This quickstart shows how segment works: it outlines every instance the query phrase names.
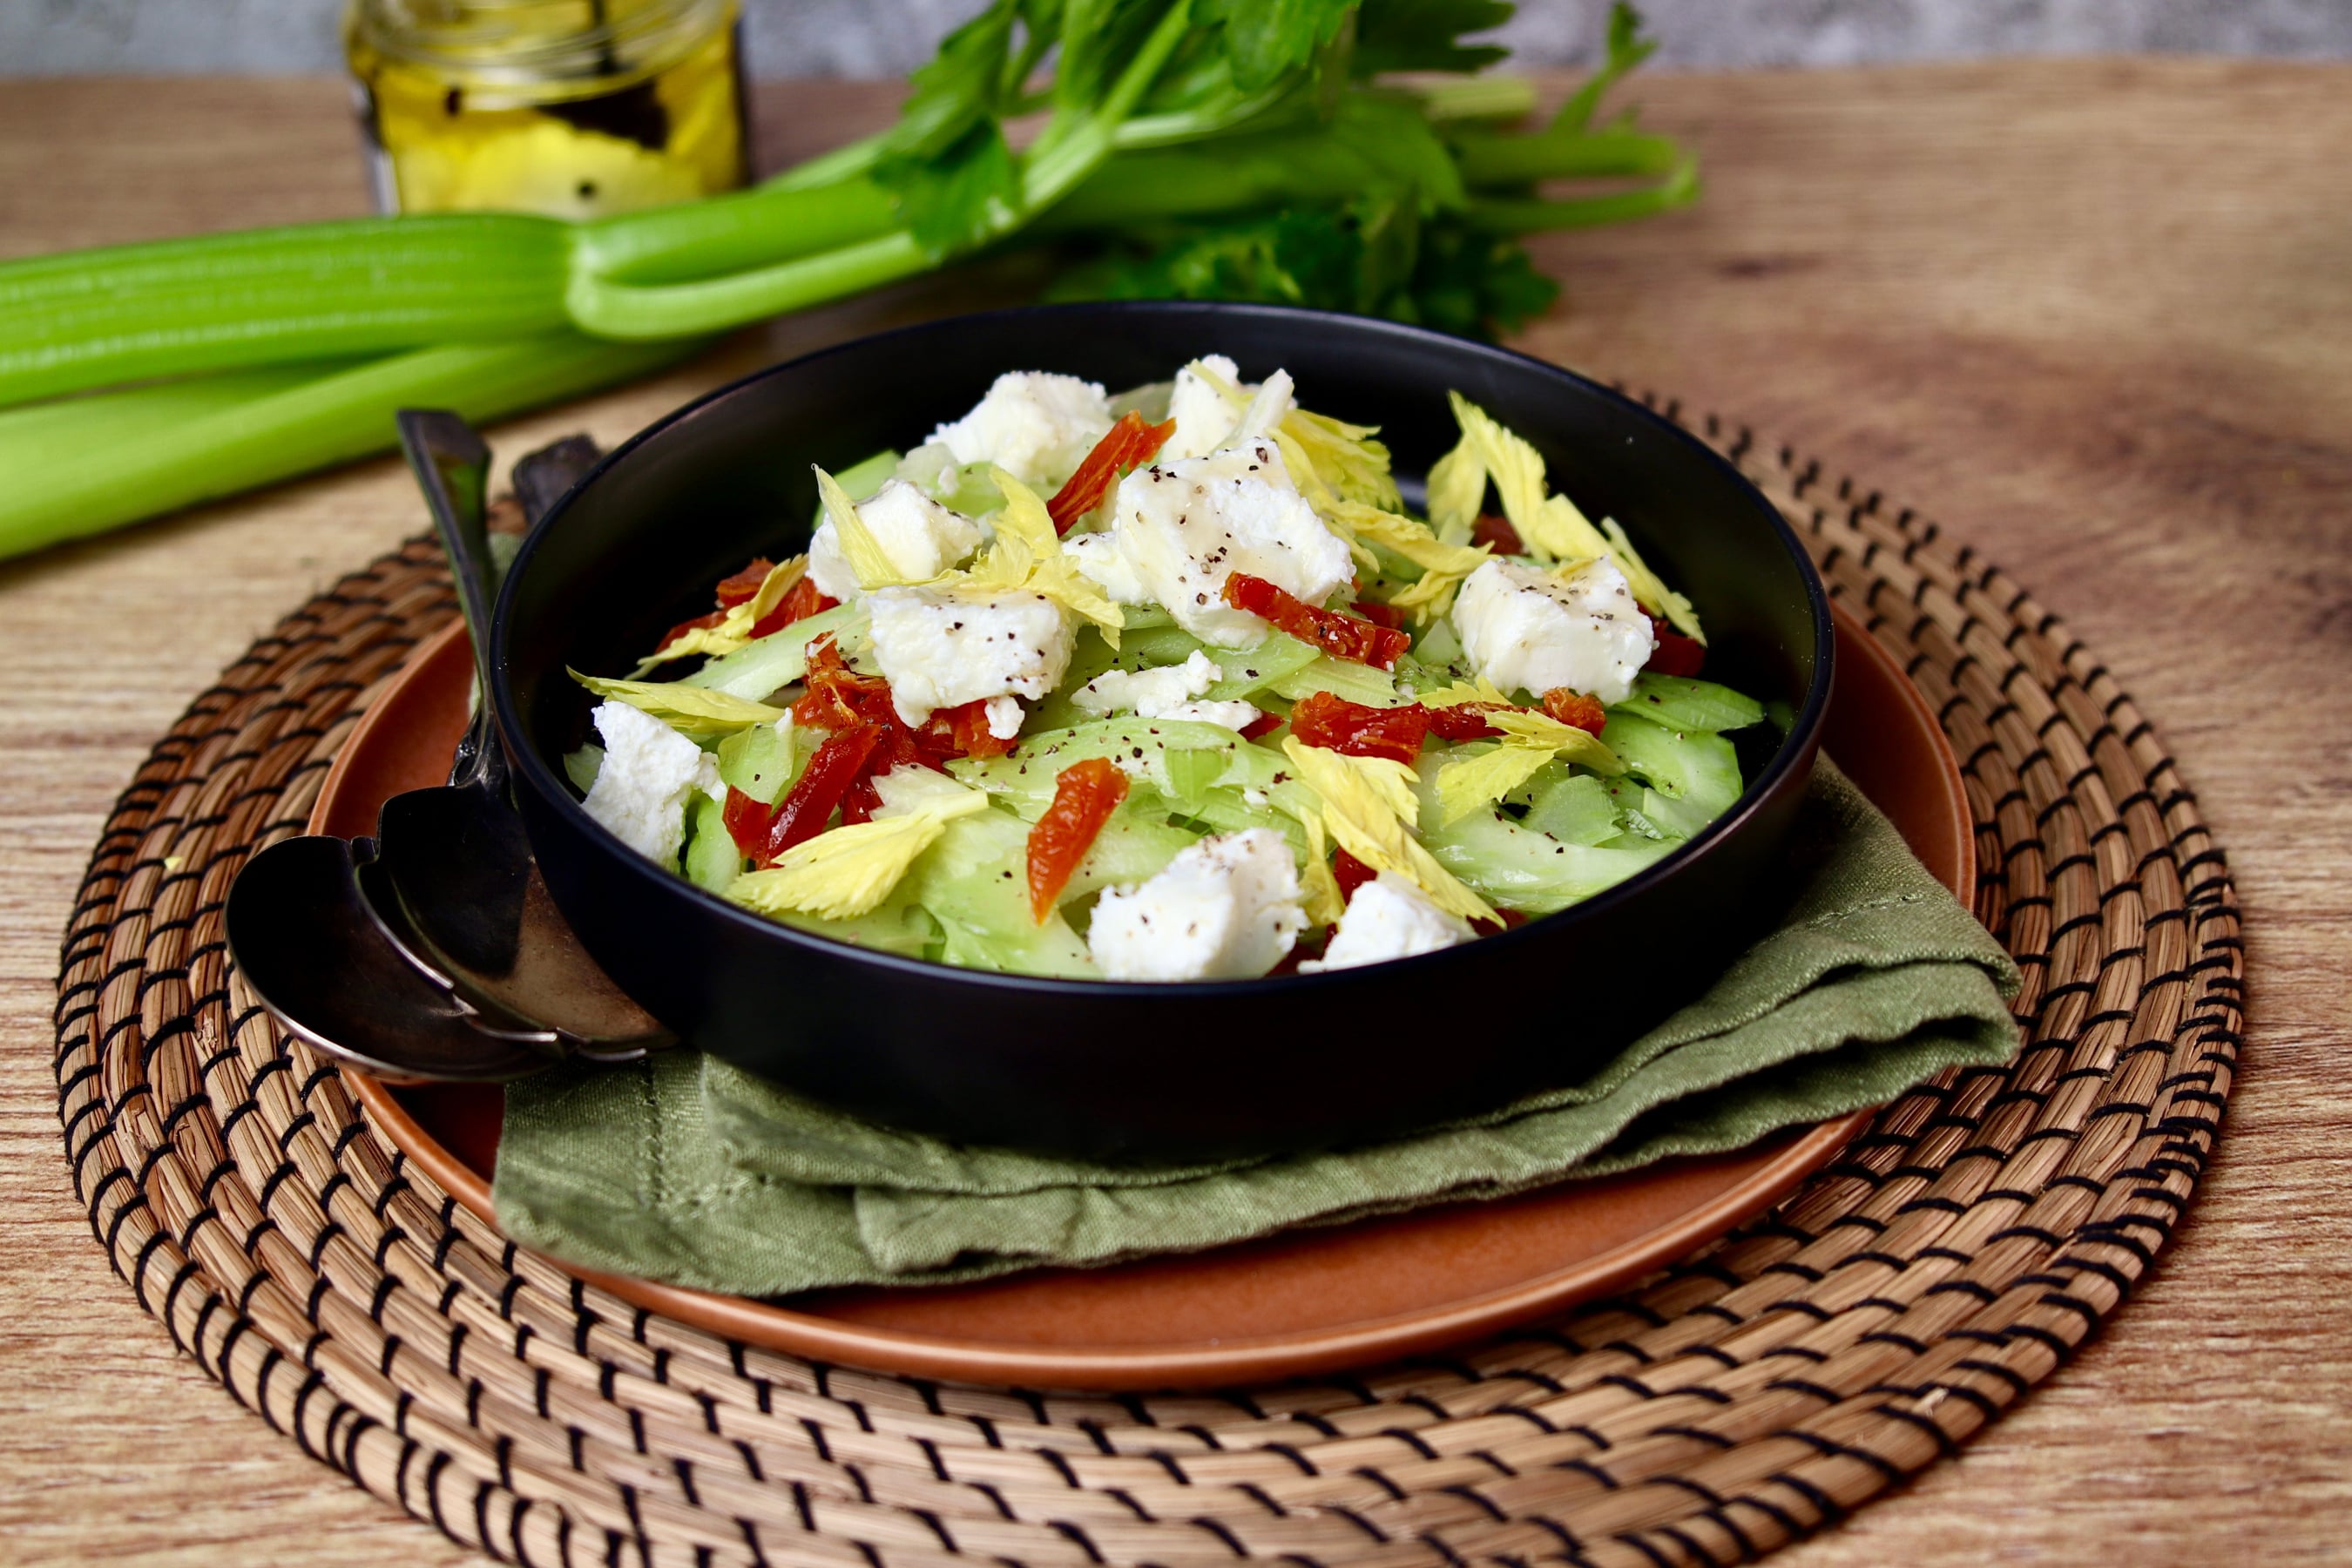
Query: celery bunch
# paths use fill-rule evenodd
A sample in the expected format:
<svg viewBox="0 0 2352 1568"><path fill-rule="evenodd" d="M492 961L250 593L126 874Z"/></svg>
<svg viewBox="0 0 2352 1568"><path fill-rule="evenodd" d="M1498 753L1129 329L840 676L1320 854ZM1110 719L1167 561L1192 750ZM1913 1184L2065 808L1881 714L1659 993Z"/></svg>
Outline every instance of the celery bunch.
<svg viewBox="0 0 2352 1568"><path fill-rule="evenodd" d="M1526 82L1475 75L1503 52L1460 41L1510 14L1503 0L1000 0L943 41L893 127L739 194L583 225L512 214L447 214L315 224L0 262L0 555L13 554L389 447L395 408L430 403L488 419L640 374L714 332L893 282L1017 240L1052 241L1070 256L1056 296L1248 298L1372 312L1483 334L1543 309L1555 289L1528 266L1517 235L1666 210L1696 195L1692 163L1670 141L1595 119L1601 94L1649 51L1627 6L1613 12L1608 58L1555 118L1528 132L1506 130L1533 106ZM1543 181L1598 177L1621 183L1605 193L1547 198ZM1454 73L1436 85L1391 86L1380 79L1400 70ZM1005 122L1041 115L1042 130L1016 152Z"/></svg>

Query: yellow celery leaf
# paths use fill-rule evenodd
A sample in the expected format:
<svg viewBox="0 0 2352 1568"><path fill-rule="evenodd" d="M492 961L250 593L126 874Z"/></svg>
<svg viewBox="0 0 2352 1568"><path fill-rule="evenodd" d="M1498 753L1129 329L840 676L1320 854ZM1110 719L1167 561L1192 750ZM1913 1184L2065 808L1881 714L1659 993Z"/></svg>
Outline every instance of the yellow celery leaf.
<svg viewBox="0 0 2352 1568"><path fill-rule="evenodd" d="M1396 513L1403 504L1391 472L1391 456L1386 446L1373 438L1379 427L1355 426L1324 416L1296 408L1280 421L1279 431L1300 448L1319 482L1344 500Z"/></svg>
<svg viewBox="0 0 2352 1568"><path fill-rule="evenodd" d="M1487 482L1487 472L1478 455L1477 444L1466 431L1458 442L1430 468L1426 481L1427 510L1433 531L1443 540L1452 542L1467 542L1483 502Z"/></svg>
<svg viewBox="0 0 2352 1568"><path fill-rule="evenodd" d="M1345 524L1335 520L1343 504L1324 484L1297 440L1279 428L1273 434L1276 445L1302 497L1334 535L1346 543L1356 564L1366 572L1379 572L1379 562L1369 546L1359 541Z"/></svg>
<svg viewBox="0 0 2352 1568"><path fill-rule="evenodd" d="M1440 908L1472 921L1496 921L1495 910L1437 862L1415 838L1408 822L1418 815L1412 768L1389 759L1349 757L1330 750L1310 747L1290 735L1282 743L1301 781L1314 790L1322 802L1321 821L1338 845L1374 871L1393 871L1413 882Z"/></svg>
<svg viewBox="0 0 2352 1568"><path fill-rule="evenodd" d="M924 580L905 575L862 520L852 499L831 474L813 465L824 510L832 521L844 556L862 589L868 592L886 587L913 585Z"/></svg>
<svg viewBox="0 0 2352 1568"><path fill-rule="evenodd" d="M1486 702L1506 707L1514 705L1486 677L1479 676L1471 683L1457 682L1420 696L1417 700L1423 706L1436 708L1452 707L1472 702Z"/></svg>
<svg viewBox="0 0 2352 1568"><path fill-rule="evenodd" d="M1526 784L1551 759L1549 751L1507 744L1448 761L1441 766L1434 780L1442 826L1449 826Z"/></svg>
<svg viewBox="0 0 2352 1568"><path fill-rule="evenodd" d="M1454 545L1444 542L1423 524L1409 517L1353 502L1339 501L1330 514L1337 526L1358 541L1367 541L1422 568L1422 578L1390 596L1389 603L1412 613L1424 626L1445 613L1460 583L1491 554L1491 547Z"/></svg>
<svg viewBox="0 0 2352 1568"><path fill-rule="evenodd" d="M758 723L773 723L789 711L710 689L669 682L654 682L593 677L568 670L572 679L594 695L633 706L695 740L714 740Z"/></svg>
<svg viewBox="0 0 2352 1568"><path fill-rule="evenodd" d="M1540 751L1605 775L1616 776L1626 769L1612 749L1588 731L1560 722L1548 714L1527 709L1508 708L1484 715L1490 725L1503 731L1505 743Z"/></svg>
<svg viewBox="0 0 2352 1568"><path fill-rule="evenodd" d="M1566 495L1546 493L1544 463L1532 446L1458 394L1448 394L1463 432L1463 442L1433 470L1429 479L1432 520L1452 516L1466 506L1474 511L1484 493L1484 478L1491 474L1507 516L1531 554L1563 567L1594 558L1608 557L1622 572L1638 604L1664 616L1685 635L1705 643L1694 607L1650 569L1614 519L1595 526Z"/></svg>
<svg viewBox="0 0 2352 1568"><path fill-rule="evenodd" d="M834 827L788 850L772 867L740 875L727 889L728 899L768 914L800 912L834 920L853 919L874 910L890 895L920 855L936 842L950 821L988 809L986 794L941 779L944 788L926 790L889 804L867 822Z"/></svg>
<svg viewBox="0 0 2352 1568"><path fill-rule="evenodd" d="M1319 811L1309 811L1301 820L1308 840L1308 856L1301 878L1306 918L1311 924L1336 925L1344 913L1345 902L1331 865L1328 838Z"/></svg>
<svg viewBox="0 0 2352 1568"><path fill-rule="evenodd" d="M1675 628L1704 646L1706 640L1695 610L1685 596L1667 586L1642 558L1615 520L1604 518L1601 525L1608 535L1617 563L1638 603L1655 607Z"/></svg>
<svg viewBox="0 0 2352 1568"><path fill-rule="evenodd" d="M1625 766L1611 748L1589 732L1535 710L1506 706L1483 714L1487 723L1502 732L1502 744L1494 750L1454 758L1441 766L1436 780L1441 826L1450 826L1488 801L1499 799L1522 784L1553 757L1612 776L1623 773ZM1493 686L1482 678L1475 687L1458 684L1422 699L1426 705L1446 707L1470 701L1492 701Z"/></svg>
<svg viewBox="0 0 2352 1568"><path fill-rule="evenodd" d="M1030 489L1003 468L992 468L991 472L1006 501L995 522L995 537L985 553L965 573L944 579L956 592L981 598L1024 591L1043 595L1070 613L1095 625L1109 648L1118 649L1124 613L1097 584L1078 572L1064 552L1045 502Z"/></svg>
<svg viewBox="0 0 2352 1568"><path fill-rule="evenodd" d="M796 555L771 568L754 596L728 608L723 619L715 626L693 628L642 660L635 673L640 676L662 663L698 654L719 657L739 651L751 641L751 630L780 604L786 594L806 574L807 556Z"/></svg>

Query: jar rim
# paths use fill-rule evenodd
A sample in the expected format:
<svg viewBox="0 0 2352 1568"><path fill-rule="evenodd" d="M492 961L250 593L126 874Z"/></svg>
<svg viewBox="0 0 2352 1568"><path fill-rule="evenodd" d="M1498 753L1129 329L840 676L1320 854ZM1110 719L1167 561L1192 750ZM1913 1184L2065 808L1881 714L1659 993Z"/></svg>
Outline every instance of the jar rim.
<svg viewBox="0 0 2352 1568"><path fill-rule="evenodd" d="M383 57L427 70L458 86L524 88L563 82L596 83L598 90L657 75L734 21L740 0L352 0L346 23L353 41Z"/></svg>

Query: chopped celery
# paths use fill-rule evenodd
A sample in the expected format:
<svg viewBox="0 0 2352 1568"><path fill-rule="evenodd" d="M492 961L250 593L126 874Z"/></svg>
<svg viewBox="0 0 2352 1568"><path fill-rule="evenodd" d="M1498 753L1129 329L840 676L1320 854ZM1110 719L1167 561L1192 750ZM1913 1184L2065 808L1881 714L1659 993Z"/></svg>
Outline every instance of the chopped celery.
<svg viewBox="0 0 2352 1568"><path fill-rule="evenodd" d="M1626 847L1567 844L1529 829L1491 810L1478 811L1426 835L1425 846L1441 865L1496 904L1531 913L1552 913L1626 879L1678 847L1678 840L1660 840Z"/></svg>
<svg viewBox="0 0 2352 1568"><path fill-rule="evenodd" d="M1222 751L1212 749L1170 751L1165 756L1169 796L1181 810L1195 810L1206 793L1227 772L1228 759Z"/></svg>
<svg viewBox="0 0 2352 1568"><path fill-rule="evenodd" d="M756 701L803 678L806 669L805 646L828 631L834 633L845 656L856 653L866 642L866 615L861 604L852 602L799 620L735 652L709 661L685 679L685 683L712 689Z"/></svg>
<svg viewBox="0 0 2352 1568"><path fill-rule="evenodd" d="M726 825L722 805L697 790L687 807L688 831L683 852L683 870L688 879L707 889L722 894L742 871L744 860Z"/></svg>
<svg viewBox="0 0 2352 1568"><path fill-rule="evenodd" d="M1167 763L1170 752L1213 752L1225 761L1220 782L1256 784L1260 769L1269 777L1283 764L1282 757L1244 742L1231 731L1205 723L1127 717L1089 722L1028 735L1010 754L992 759L964 759L949 763L950 773L967 783L988 791L1027 820L1034 820L1051 801L1060 772L1075 762L1095 757L1113 758L1133 777L1168 796L1178 794ZM1190 760L1184 765L1189 771L1202 765Z"/></svg>
<svg viewBox="0 0 2352 1568"><path fill-rule="evenodd" d="M603 748L591 741L562 758L564 771L569 780L583 797L593 786L604 755Z"/></svg>
<svg viewBox="0 0 2352 1568"><path fill-rule="evenodd" d="M1122 624L1126 630L1133 631L1174 625L1173 616L1163 607L1156 605L1121 605Z"/></svg>
<svg viewBox="0 0 2352 1568"><path fill-rule="evenodd" d="M1618 806L1604 781L1590 773L1566 773L1564 769L1560 776L1545 779L1539 775L1524 825L1567 844L1592 846L1615 836L1618 830Z"/></svg>
<svg viewBox="0 0 2352 1568"><path fill-rule="evenodd" d="M871 950L916 958L929 957L940 940L940 929L936 920L912 899L904 886L880 905L865 915L846 920L830 920L793 911L772 917L789 926Z"/></svg>
<svg viewBox="0 0 2352 1568"><path fill-rule="evenodd" d="M794 729L782 720L775 723L749 726L721 740L716 750L720 777L727 784L763 805L775 805L797 777L800 763Z"/></svg>
<svg viewBox="0 0 2352 1568"><path fill-rule="evenodd" d="M941 927L943 962L964 967L1046 975L1083 974L1094 972L1086 946L1057 911L1041 925L1031 916L1025 877L1027 826L1003 811L989 810L951 821L939 841L918 861L904 888Z"/></svg>
<svg viewBox="0 0 2352 1568"><path fill-rule="evenodd" d="M1196 841L1196 834L1158 819L1133 799L1105 822L1093 845L1072 875L1063 895L1064 902L1074 900L1104 887L1130 886L1145 881L1165 868L1175 855Z"/></svg>
<svg viewBox="0 0 2352 1568"><path fill-rule="evenodd" d="M1396 690L1394 679L1390 674L1356 662L1318 655L1312 662L1292 673L1267 683L1267 689L1279 697L1295 700L1318 689L1365 706L1398 706L1403 700Z"/></svg>
<svg viewBox="0 0 2352 1568"><path fill-rule="evenodd" d="M1004 499L991 472L991 466L984 462L961 466L956 471L953 481L940 488L934 498L951 510L965 515L977 518L999 510L1004 505Z"/></svg>
<svg viewBox="0 0 2352 1568"><path fill-rule="evenodd" d="M900 460L898 451L885 449L835 474L835 479L854 501L862 501L869 498L897 473Z"/></svg>
<svg viewBox="0 0 2352 1568"><path fill-rule="evenodd" d="M1705 680L1645 673L1636 677L1629 698L1614 707L1677 731L1713 733L1738 730L1760 722L1766 715L1763 705L1730 688Z"/></svg>
<svg viewBox="0 0 2352 1568"><path fill-rule="evenodd" d="M1686 839L1695 837L1707 826L1717 814L1701 809L1687 799L1675 800L1652 788L1643 790L1638 812L1669 837Z"/></svg>
<svg viewBox="0 0 2352 1568"><path fill-rule="evenodd" d="M1711 818L1736 802L1743 787L1733 743L1717 735L1670 730L1619 710L1611 713L1601 737L1633 772L1667 797L1687 803Z"/></svg>

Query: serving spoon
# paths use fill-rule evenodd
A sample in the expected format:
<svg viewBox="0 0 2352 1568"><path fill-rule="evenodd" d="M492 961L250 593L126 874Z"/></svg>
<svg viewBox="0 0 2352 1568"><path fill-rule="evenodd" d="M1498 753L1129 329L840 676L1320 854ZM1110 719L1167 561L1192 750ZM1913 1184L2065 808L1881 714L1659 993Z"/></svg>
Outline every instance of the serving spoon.
<svg viewBox="0 0 2352 1568"><path fill-rule="evenodd" d="M489 604L487 485L489 454L478 435L452 414L404 411L399 432L450 561L475 657L478 706L446 786L405 793L383 803L373 840L303 836L256 855L233 885L224 917L231 955L270 1011L317 1048L381 1076L414 1079L499 1080L524 1075L565 1056L625 1061L673 1039L603 973L554 908L509 798L507 768L486 679ZM594 445L578 437L522 460L516 472L517 493L532 521L596 458Z"/></svg>

